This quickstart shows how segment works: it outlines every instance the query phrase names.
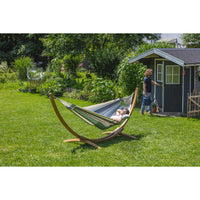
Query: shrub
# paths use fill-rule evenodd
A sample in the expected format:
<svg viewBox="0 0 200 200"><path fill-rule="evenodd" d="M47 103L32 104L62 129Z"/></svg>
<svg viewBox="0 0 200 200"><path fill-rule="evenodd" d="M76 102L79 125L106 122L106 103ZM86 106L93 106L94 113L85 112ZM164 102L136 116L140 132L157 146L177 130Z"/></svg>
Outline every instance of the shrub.
<svg viewBox="0 0 200 200"><path fill-rule="evenodd" d="M84 87L85 82L84 79L82 79L76 78L76 82L74 86L72 87L79 90L82 90Z"/></svg>
<svg viewBox="0 0 200 200"><path fill-rule="evenodd" d="M55 72L45 71L43 75L43 80L44 82L49 80L53 80L56 76L56 73Z"/></svg>
<svg viewBox="0 0 200 200"><path fill-rule="evenodd" d="M8 72L8 66L6 60L5 62L1 62L0 67L0 73L4 73Z"/></svg>
<svg viewBox="0 0 200 200"><path fill-rule="evenodd" d="M73 86L74 90L71 92L66 94L67 97L70 98L76 98L86 100L88 100L90 95L91 95L91 89L90 91L91 83L92 81L96 81L97 80L97 76L96 75L92 73L90 74L90 78L87 77L88 72L78 72L78 74L77 74L79 78L76 78L76 82Z"/></svg>
<svg viewBox="0 0 200 200"><path fill-rule="evenodd" d="M68 73L60 73L60 76L58 77L62 78L62 82L60 83L64 86L62 87L73 87L75 85L76 81L73 75Z"/></svg>
<svg viewBox="0 0 200 200"><path fill-rule="evenodd" d="M124 94L129 95L133 92L134 92L135 88L138 87L141 94L142 90L143 92L142 86L143 88L143 83L144 73L147 67L140 63L131 63L127 62L133 57L133 54L129 54L120 64L118 67L118 73L119 77L118 80L118 84L121 88L122 87Z"/></svg>
<svg viewBox="0 0 200 200"><path fill-rule="evenodd" d="M76 75L77 69L79 68L82 58L82 56L76 55L65 55L63 59L64 66L67 72L68 71L69 73L73 73L71 74Z"/></svg>
<svg viewBox="0 0 200 200"><path fill-rule="evenodd" d="M75 84L76 83L74 78L71 74L67 73L62 73L58 74L54 72L46 71L43 76L43 81L46 82L53 81L57 81L60 85L61 83L63 87L73 87Z"/></svg>
<svg viewBox="0 0 200 200"><path fill-rule="evenodd" d="M3 83L7 83L9 81L13 81L17 80L17 76L15 72L11 73L0 73L0 82Z"/></svg>
<svg viewBox="0 0 200 200"><path fill-rule="evenodd" d="M88 82L85 86L85 92L88 92L88 89L90 92L89 101L96 103L98 102L102 102L114 99L116 95L115 89L114 88L114 84L111 80L107 80L102 78L97 78L96 80L92 80Z"/></svg>
<svg viewBox="0 0 200 200"><path fill-rule="evenodd" d="M54 69L52 70L56 73L56 77L57 75L58 77L61 72L61 66L63 65L63 61L61 59L55 58L51 60L51 66L47 69L51 70L49 69Z"/></svg>
<svg viewBox="0 0 200 200"><path fill-rule="evenodd" d="M25 56L21 57L17 59L15 59L14 64L14 66L18 73L18 78L21 80L26 80L27 78L26 73L27 75L27 68L31 68L35 67L35 65L33 61L30 57L23 57Z"/></svg>
<svg viewBox="0 0 200 200"><path fill-rule="evenodd" d="M74 86L72 87L79 90L83 90L85 86L85 84L89 84L87 83L92 81L90 80L96 80L97 78L97 76L93 73L89 74L87 70L86 72L78 72L77 75L78 78L76 78L76 81ZM90 75L90 77L86 76L89 75Z"/></svg>
<svg viewBox="0 0 200 200"><path fill-rule="evenodd" d="M121 52L115 47L112 48L107 48L98 50L94 53L89 56L90 68L95 71L98 75L98 76L105 77L112 79L116 78L117 68L117 67L119 64L122 57Z"/></svg>
<svg viewBox="0 0 200 200"><path fill-rule="evenodd" d="M63 95L64 89L63 91L63 86L59 83L56 81L50 81L46 82L42 84L38 87L36 91L43 95L45 95L49 96L49 93L52 93L53 95L58 97Z"/></svg>

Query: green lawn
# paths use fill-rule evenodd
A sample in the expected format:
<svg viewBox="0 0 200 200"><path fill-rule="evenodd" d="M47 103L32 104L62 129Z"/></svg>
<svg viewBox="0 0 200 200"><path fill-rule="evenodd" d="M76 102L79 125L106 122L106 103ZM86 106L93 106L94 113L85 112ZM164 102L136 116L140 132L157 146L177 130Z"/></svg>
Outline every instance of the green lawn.
<svg viewBox="0 0 200 200"><path fill-rule="evenodd" d="M189 119L182 117L159 117L146 115L141 117L139 109L135 109L130 119L125 128L124 132L131 135L136 136L139 140L132 140L125 137L119 136L111 140L98 143L102 148L101 151L83 143L63 143L63 140L74 138L63 126L58 119L55 114L48 98L37 94L21 93L15 89L8 88L4 88L0 85L0 156L0 166L200 166L200 142L199 119ZM85 123L66 109L58 101L57 104L64 118L68 121L70 126L81 135L91 138L95 138L102 137L101 131L96 128ZM83 106L91 105L91 103L79 100L71 99L67 99L69 102Z"/></svg>

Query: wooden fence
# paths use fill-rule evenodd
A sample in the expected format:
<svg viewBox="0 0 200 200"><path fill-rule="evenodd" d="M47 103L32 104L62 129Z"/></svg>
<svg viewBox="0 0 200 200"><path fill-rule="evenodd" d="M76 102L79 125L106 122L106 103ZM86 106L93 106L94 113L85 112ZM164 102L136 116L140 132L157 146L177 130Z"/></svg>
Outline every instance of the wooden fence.
<svg viewBox="0 0 200 200"><path fill-rule="evenodd" d="M191 95L188 95L187 106L187 118L194 117L199 117L200 115L200 92L198 92L194 91Z"/></svg>

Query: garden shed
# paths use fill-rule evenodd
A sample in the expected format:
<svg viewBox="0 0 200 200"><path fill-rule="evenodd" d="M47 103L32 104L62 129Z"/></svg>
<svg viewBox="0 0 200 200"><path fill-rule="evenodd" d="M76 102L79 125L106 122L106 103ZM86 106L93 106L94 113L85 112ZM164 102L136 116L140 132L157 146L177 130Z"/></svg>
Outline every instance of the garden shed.
<svg viewBox="0 0 200 200"><path fill-rule="evenodd" d="M162 49L151 49L130 59L129 63L141 62L149 68L153 69L153 75L152 79L157 82L163 85L163 87L159 87L153 86L152 91L153 96L157 101L162 112L174 112L187 113L187 98L190 93L194 91L200 91L200 48L164 48Z"/></svg>

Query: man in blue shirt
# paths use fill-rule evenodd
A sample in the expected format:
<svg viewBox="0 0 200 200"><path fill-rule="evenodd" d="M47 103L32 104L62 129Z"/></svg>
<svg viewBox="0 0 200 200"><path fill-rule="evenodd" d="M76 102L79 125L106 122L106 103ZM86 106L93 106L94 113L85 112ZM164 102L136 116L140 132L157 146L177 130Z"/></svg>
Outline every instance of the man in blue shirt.
<svg viewBox="0 0 200 200"><path fill-rule="evenodd" d="M153 84L157 86L163 86L159 84L158 83L153 81L154 80L151 80L152 73L152 69L147 69L144 74L145 76L143 84L143 98L142 102L141 111L140 111L143 116L144 114L144 110L145 106L149 106L150 114L152 114L152 105L151 107L152 99L151 88L151 84Z"/></svg>

